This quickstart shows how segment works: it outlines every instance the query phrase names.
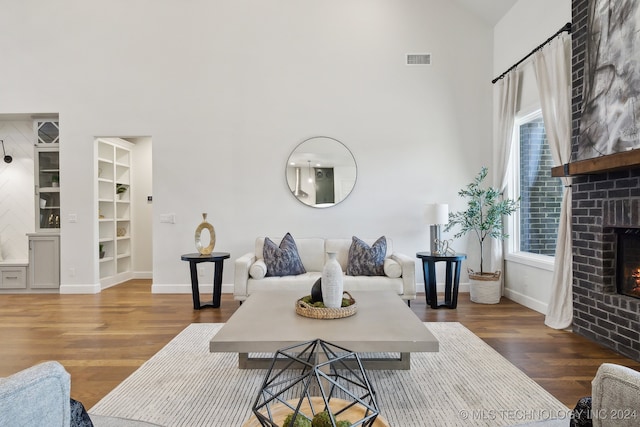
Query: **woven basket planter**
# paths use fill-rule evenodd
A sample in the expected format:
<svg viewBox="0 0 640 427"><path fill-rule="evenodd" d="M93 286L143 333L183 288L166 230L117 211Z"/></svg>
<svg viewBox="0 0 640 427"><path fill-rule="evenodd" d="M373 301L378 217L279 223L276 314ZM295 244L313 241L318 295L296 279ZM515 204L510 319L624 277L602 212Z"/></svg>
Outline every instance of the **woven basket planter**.
<svg viewBox="0 0 640 427"><path fill-rule="evenodd" d="M501 270L493 273L478 273L468 269L470 284L470 298L472 302L484 304L496 304L500 302L502 290L501 287Z"/></svg>
<svg viewBox="0 0 640 427"><path fill-rule="evenodd" d="M295 308L297 314L306 317L318 319L337 319L351 316L355 314L357 310L357 304L355 300L349 292L345 291L343 294L343 298L348 298L351 304L346 307L335 308L319 307L315 307L305 302L301 299L297 300Z"/></svg>

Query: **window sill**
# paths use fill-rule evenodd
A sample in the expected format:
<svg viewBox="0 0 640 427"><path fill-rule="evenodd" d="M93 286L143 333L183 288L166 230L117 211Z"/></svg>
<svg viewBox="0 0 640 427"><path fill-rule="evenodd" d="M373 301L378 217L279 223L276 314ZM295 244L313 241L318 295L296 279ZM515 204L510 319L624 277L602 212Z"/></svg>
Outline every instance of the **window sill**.
<svg viewBox="0 0 640 427"><path fill-rule="evenodd" d="M554 271L555 257L545 256L547 255L541 255L525 252L517 252L515 253L510 253L505 255L505 260L511 262L529 266L549 271Z"/></svg>

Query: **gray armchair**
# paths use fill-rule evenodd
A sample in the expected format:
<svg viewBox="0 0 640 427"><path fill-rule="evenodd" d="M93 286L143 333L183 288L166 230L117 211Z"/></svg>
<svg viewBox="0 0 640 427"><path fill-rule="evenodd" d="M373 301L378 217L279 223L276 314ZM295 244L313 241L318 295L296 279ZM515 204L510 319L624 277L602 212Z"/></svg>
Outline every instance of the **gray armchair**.
<svg viewBox="0 0 640 427"><path fill-rule="evenodd" d="M640 425L640 372L623 366L605 363L600 366L592 383L592 422L594 427L604 427L613 426L617 427L636 426Z"/></svg>
<svg viewBox="0 0 640 427"><path fill-rule="evenodd" d="M69 374L59 362L49 361L31 367L5 378L0 378L0 426L23 427L69 427L73 424L78 426L79 420L72 420L70 392L71 381ZM106 416L90 415L91 421L94 427L146 427L157 425L146 422Z"/></svg>
<svg viewBox="0 0 640 427"><path fill-rule="evenodd" d="M640 425L640 372L617 364L604 363L599 368L592 382L592 396L580 399L572 413L564 417L518 425L517 427L636 427Z"/></svg>
<svg viewBox="0 0 640 427"><path fill-rule="evenodd" d="M0 378L0 426L33 427L41 426L46 427L70 427L70 376L60 363L52 361L36 365L5 378Z"/></svg>

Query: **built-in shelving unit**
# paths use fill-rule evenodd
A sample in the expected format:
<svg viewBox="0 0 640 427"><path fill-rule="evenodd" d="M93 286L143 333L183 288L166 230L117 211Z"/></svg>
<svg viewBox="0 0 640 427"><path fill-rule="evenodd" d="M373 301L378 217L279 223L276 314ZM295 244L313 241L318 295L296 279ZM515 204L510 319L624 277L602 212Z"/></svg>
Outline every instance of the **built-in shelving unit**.
<svg viewBox="0 0 640 427"><path fill-rule="evenodd" d="M34 148L35 220L35 233L27 233L29 245L29 260L27 268L26 292L58 292L60 285L60 239L59 234L61 222L61 190L59 153L60 149L60 138L59 123L57 118L34 119Z"/></svg>
<svg viewBox="0 0 640 427"><path fill-rule="evenodd" d="M35 192L36 232L59 231L60 225L60 174L59 151L59 129L58 122L54 120L34 120L35 146Z"/></svg>
<svg viewBox="0 0 640 427"><path fill-rule="evenodd" d="M96 142L97 164L97 192L98 214L98 257L101 286L106 287L128 280L132 278L131 205L131 195L133 190L131 186L131 150L132 144L120 138L98 138Z"/></svg>

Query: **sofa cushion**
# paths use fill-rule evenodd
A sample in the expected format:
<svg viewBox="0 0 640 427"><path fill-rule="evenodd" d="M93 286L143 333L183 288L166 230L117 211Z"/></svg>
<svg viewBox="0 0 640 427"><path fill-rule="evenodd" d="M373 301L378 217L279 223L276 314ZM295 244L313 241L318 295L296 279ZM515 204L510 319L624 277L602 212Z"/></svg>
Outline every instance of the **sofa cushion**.
<svg viewBox="0 0 640 427"><path fill-rule="evenodd" d="M384 261L386 253L386 238L383 236L378 239L370 246L362 240L353 235L351 246L349 250L349 254L346 274L352 276L379 276L384 275Z"/></svg>
<svg viewBox="0 0 640 427"><path fill-rule="evenodd" d="M394 278L400 278L402 274L402 266L398 262L391 258L385 258L383 267L384 273L387 277Z"/></svg>
<svg viewBox="0 0 640 427"><path fill-rule="evenodd" d="M308 272L303 274L294 276L272 277L266 277L262 279L255 279L249 278L247 281L247 294L249 295L254 292L259 291L282 290L291 290L300 291L300 298L306 295L310 295L312 286L321 276L321 272Z"/></svg>
<svg viewBox="0 0 640 427"><path fill-rule="evenodd" d="M267 272L267 268L266 264L263 259L259 259L251 265L249 272L250 276L255 279L261 279L265 277Z"/></svg>
<svg viewBox="0 0 640 427"><path fill-rule="evenodd" d="M299 256L306 271L321 271L325 262L325 239L321 238L296 238L295 241ZM255 255L258 260L263 260L264 244L266 237L257 237L255 244ZM272 237L273 242L278 240ZM348 245L345 251L345 253L348 252Z"/></svg>
<svg viewBox="0 0 640 427"><path fill-rule="evenodd" d="M86 410L82 403L74 399L70 399L70 408L71 416L70 427L94 427L93 423Z"/></svg>
<svg viewBox="0 0 640 427"><path fill-rule="evenodd" d="M282 240L278 247L270 238L265 238L263 253L264 261L267 267L266 277L277 276L285 276L302 274L306 272L301 260L294 240L290 233L287 233Z"/></svg>
<svg viewBox="0 0 640 427"><path fill-rule="evenodd" d="M353 238L347 239L327 238L325 246L327 252L332 252L336 253L336 258L345 272L346 272L348 263L349 253ZM387 249L385 258L389 258L393 252L392 240L386 237L386 243ZM360 239L369 245L373 245L376 240L374 239ZM305 268L309 271L311 271L304 258L301 254ZM322 263L322 267L326 261L326 257L323 253ZM318 271L322 271L321 267Z"/></svg>
<svg viewBox="0 0 640 427"><path fill-rule="evenodd" d="M336 253L336 258L340 265L343 271L346 271L348 262L348 257L349 249L352 243L352 239L327 239L325 245L326 252L331 252ZM328 260L327 256L323 253L323 267L327 260ZM323 269L321 267L320 271Z"/></svg>
<svg viewBox="0 0 640 427"><path fill-rule="evenodd" d="M312 286L321 276L321 272L308 272L302 275L281 277L266 277L259 280L251 278L247 279L247 292L249 295L257 291L284 290L294 290L300 292L300 297L310 295ZM403 278L392 279L385 276L344 276L344 290L349 291L375 291L392 290L401 296L403 292Z"/></svg>
<svg viewBox="0 0 640 427"><path fill-rule="evenodd" d="M403 283L401 278L392 279L385 276L344 276L343 287L344 285L344 290L357 292L360 291L378 291L391 290L400 295L403 293Z"/></svg>
<svg viewBox="0 0 640 427"><path fill-rule="evenodd" d="M296 239L296 244L300 258L304 266L307 271L322 271L325 263L325 243L324 239L316 238L302 238L300 239Z"/></svg>

